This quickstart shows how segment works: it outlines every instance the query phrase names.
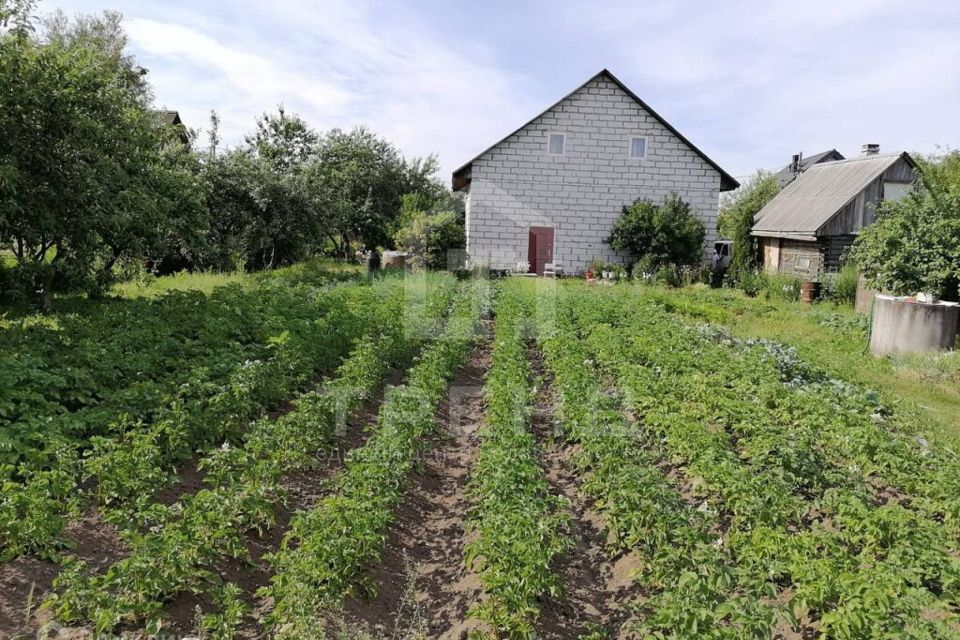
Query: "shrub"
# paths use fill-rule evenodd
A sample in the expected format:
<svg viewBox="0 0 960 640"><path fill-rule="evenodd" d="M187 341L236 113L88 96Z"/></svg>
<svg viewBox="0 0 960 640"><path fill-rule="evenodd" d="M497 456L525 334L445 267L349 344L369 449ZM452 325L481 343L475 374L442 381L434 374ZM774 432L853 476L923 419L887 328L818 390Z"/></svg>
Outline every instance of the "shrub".
<svg viewBox="0 0 960 640"><path fill-rule="evenodd" d="M795 301L799 300L801 287L803 279L794 275L775 273L769 273L762 271L750 271L737 274L736 286L742 290L747 295L751 297L761 296L769 300ZM728 277L727 285L732 287L733 279Z"/></svg>
<svg viewBox="0 0 960 640"><path fill-rule="evenodd" d="M658 284L671 287L679 286L680 282L680 277L677 268L672 265L663 265L655 272L654 281Z"/></svg>
<svg viewBox="0 0 960 640"><path fill-rule="evenodd" d="M622 216L616 221L608 241L615 250L627 253L635 260L649 265L655 269L667 265L685 266L701 263L705 232L702 224L694 215L689 205L673 193L660 206L646 200L639 200L624 208Z"/></svg>
<svg viewBox="0 0 960 640"><path fill-rule="evenodd" d="M740 288L747 296L752 297L758 296L765 286L765 275L763 272L751 271L745 271L738 273L728 271L724 280L724 285L733 288Z"/></svg>
<svg viewBox="0 0 960 640"><path fill-rule="evenodd" d="M919 162L920 166L912 192L900 201L883 201L876 209L876 222L863 230L854 244L852 255L865 273L870 286L897 294L928 292L950 299L956 298L960 277L960 151L953 151L941 158Z"/></svg>
<svg viewBox="0 0 960 640"><path fill-rule="evenodd" d="M448 254L449 250L464 249L466 241L463 219L456 212L447 211L434 214L419 212L412 217L408 224L397 232L394 238L399 248L412 254L411 264L416 268L443 269L448 267ZM454 268L458 265L449 265Z"/></svg>
<svg viewBox="0 0 960 640"><path fill-rule="evenodd" d="M822 286L820 298L840 304L851 304L855 303L859 274L859 269L852 263L847 263L837 272L824 274L821 280Z"/></svg>

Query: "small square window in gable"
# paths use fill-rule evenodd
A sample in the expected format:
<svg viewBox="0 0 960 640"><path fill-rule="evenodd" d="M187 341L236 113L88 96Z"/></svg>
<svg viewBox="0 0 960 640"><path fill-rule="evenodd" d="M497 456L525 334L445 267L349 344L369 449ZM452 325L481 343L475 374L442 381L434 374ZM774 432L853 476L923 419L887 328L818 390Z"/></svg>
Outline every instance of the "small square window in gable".
<svg viewBox="0 0 960 640"><path fill-rule="evenodd" d="M563 155L565 152L565 134L561 133L550 133L548 137L548 152L552 155Z"/></svg>
<svg viewBox="0 0 960 640"><path fill-rule="evenodd" d="M630 158L635 159L643 159L646 157L647 141L645 137L632 137L630 140Z"/></svg>

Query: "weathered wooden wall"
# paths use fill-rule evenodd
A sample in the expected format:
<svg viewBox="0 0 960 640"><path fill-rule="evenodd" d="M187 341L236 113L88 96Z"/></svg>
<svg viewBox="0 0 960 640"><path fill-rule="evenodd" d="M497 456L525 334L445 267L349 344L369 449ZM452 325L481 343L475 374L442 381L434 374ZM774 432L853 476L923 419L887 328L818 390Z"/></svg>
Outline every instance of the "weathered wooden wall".
<svg viewBox="0 0 960 640"><path fill-rule="evenodd" d="M790 273L806 279L815 280L820 272L822 264L822 256L817 242L811 242L783 239L780 251L779 272L784 273ZM808 263L805 269L803 263Z"/></svg>
<svg viewBox="0 0 960 640"><path fill-rule="evenodd" d="M842 266L842 260L857 237L854 235L837 235L820 239L820 247L823 259L822 267L824 271L834 271L839 270Z"/></svg>

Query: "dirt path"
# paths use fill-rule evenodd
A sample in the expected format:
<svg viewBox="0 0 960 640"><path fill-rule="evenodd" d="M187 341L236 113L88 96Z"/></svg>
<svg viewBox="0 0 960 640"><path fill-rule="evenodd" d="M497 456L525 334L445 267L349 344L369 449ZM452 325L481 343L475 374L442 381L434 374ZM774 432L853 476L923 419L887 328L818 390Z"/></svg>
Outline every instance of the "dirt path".
<svg viewBox="0 0 960 640"><path fill-rule="evenodd" d="M635 598L640 592L631 579L639 564L631 554L620 554L611 558L607 549L602 516L590 506L592 501L579 490L584 475L576 466L579 449L565 440L556 427L554 411L556 399L552 385L552 377L542 361L542 356L536 348L528 353L535 377L540 380L531 426L543 451L543 468L554 493L563 496L569 501L572 518L568 534L573 541L573 548L559 558L554 567L564 587L563 595L558 598L547 598L543 605L538 623L538 635L544 640L575 640L593 631L603 631L606 637L629 637L618 632L630 614L623 605Z"/></svg>
<svg viewBox="0 0 960 640"><path fill-rule="evenodd" d="M389 533L383 560L366 576L380 588L373 599L347 599L342 615L347 625L365 630L376 638L421 638L461 640L474 625L465 621L468 609L480 596L482 590L478 577L466 570L463 553L465 541L464 525L469 502L465 490L479 443L476 433L483 418L485 407L482 394L483 378L490 365L490 342L487 336L458 372L436 415L441 432L431 442L396 514L396 520Z"/></svg>

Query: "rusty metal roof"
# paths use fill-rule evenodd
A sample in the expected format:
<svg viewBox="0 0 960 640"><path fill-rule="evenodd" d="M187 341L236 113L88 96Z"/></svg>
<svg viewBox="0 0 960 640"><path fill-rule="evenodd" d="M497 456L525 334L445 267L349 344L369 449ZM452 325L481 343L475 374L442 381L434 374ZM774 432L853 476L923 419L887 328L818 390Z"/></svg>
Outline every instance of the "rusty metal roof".
<svg viewBox="0 0 960 640"><path fill-rule="evenodd" d="M757 236L771 235L804 239L814 239L818 230L871 183L891 167L904 155L911 164L914 163L905 152L898 154L874 155L817 164L808 168L782 190L758 213L752 231Z"/></svg>

